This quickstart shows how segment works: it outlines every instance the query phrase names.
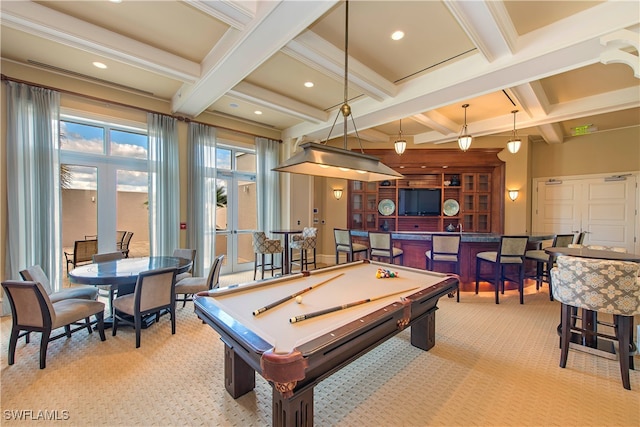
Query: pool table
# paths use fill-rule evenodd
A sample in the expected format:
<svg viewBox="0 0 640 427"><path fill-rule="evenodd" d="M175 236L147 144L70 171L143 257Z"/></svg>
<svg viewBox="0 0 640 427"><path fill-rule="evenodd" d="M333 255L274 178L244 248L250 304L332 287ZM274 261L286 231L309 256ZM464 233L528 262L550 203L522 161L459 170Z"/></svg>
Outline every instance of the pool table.
<svg viewBox="0 0 640 427"><path fill-rule="evenodd" d="M225 346L224 364L225 388L235 399L255 388L255 371L263 376L273 387L273 410L272 425L277 426L313 426L313 388L319 382L407 327L411 325L411 345L427 351L435 345L435 314L439 297L458 291L458 281L455 277L433 272L366 260L311 271L202 292L194 297L195 314L219 333ZM294 323L291 318L345 305L356 301L360 304ZM293 298L260 313L261 308L305 290L300 301ZM397 278L375 278L379 268L399 273Z"/></svg>

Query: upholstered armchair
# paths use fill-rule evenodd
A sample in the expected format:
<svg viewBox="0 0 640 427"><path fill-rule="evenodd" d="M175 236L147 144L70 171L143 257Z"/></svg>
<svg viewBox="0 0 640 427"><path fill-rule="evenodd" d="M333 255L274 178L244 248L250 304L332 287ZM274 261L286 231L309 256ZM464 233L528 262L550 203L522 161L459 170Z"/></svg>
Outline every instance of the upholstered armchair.
<svg viewBox="0 0 640 427"><path fill-rule="evenodd" d="M629 356L636 349L632 339L633 316L640 315L640 279L638 275L640 264L631 262L560 256L557 259L557 266L551 270L554 299L562 303L561 320L561 352L560 367L566 367L571 333L576 332L591 340L601 337L618 342L619 360L624 389L630 389L629 368L633 366L633 356ZM598 320L592 328L585 327L583 322L579 328L573 318L576 311L572 308L581 308L583 320L592 312L613 314L613 324ZM614 328L615 336L598 331L598 325L605 325Z"/></svg>
<svg viewBox="0 0 640 427"><path fill-rule="evenodd" d="M97 324L97 328L102 342L106 339L104 332L104 310L105 306L102 302L86 299L64 299L56 302L52 302L42 284L34 281L6 281L1 283L8 297L12 314L12 327L9 340L8 359L8 365L14 365L17 341L23 331L26 335L32 332L41 332L40 349L40 369L45 369L48 343L63 337L71 338L72 333L85 329L91 335L93 323ZM52 337L50 333L59 328L64 328L64 332ZM90 316L95 316L95 323L90 320Z"/></svg>

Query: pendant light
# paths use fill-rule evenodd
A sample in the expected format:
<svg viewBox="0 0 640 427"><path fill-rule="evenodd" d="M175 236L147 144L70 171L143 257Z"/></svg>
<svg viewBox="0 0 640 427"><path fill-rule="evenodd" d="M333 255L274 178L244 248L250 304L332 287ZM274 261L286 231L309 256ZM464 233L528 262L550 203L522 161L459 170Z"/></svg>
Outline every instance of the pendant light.
<svg viewBox="0 0 640 427"><path fill-rule="evenodd" d="M470 148L473 137L467 133L467 113L466 111L470 104L465 104L461 106L464 108L464 124L461 130L460 134L458 138L458 143L461 150L465 152Z"/></svg>
<svg viewBox="0 0 640 427"><path fill-rule="evenodd" d="M345 1L345 58L344 81L344 101L324 144L308 142L300 145L303 151L294 155L273 169L275 171L307 175L355 180L369 182L400 179L404 176L382 163L377 157L365 154L360 144L360 153L347 150L348 134L348 118L351 118L356 135L360 141L348 101L348 34L349 12L349 1ZM339 148L326 145L340 113L342 113L344 122L343 143L344 148Z"/></svg>
<svg viewBox="0 0 640 427"><path fill-rule="evenodd" d="M507 147L510 153L514 154L518 152L520 148L522 143L521 138L518 137L516 133L516 113L520 110L514 110L510 112L512 113L514 117L513 119L514 123L513 128L511 139L507 142Z"/></svg>
<svg viewBox="0 0 640 427"><path fill-rule="evenodd" d="M401 122L402 124L402 119L400 119L400 127L399 136L394 143L394 147L396 152L398 155L402 155L406 149L407 143L402 134L402 129Z"/></svg>

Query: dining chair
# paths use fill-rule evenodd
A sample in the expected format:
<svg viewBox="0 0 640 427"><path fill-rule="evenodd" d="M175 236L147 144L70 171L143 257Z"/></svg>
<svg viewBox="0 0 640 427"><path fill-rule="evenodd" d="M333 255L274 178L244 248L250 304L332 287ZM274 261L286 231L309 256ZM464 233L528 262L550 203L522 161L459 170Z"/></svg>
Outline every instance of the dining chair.
<svg viewBox="0 0 640 427"><path fill-rule="evenodd" d="M90 335L92 331L92 325L96 325L102 342L106 339L104 332L104 303L86 299L66 299L52 302L45 288L41 283L33 281L3 281L2 285L9 300L12 316L12 327L9 340L8 357L8 365L14 365L17 341L23 331L27 334L34 332L41 332L40 351L40 369L44 369L46 365L46 357L49 342L56 340L63 337L71 338L72 333L85 329ZM64 328L64 332L54 336L50 333L59 328ZM90 320L90 316L95 316L95 323Z"/></svg>
<svg viewBox="0 0 640 427"><path fill-rule="evenodd" d="M499 246L497 251L493 251L479 252L476 257L475 293L478 294L479 288L479 281L485 281L491 284L495 287L495 303L499 305L499 291L504 294L504 284L505 280L512 281L518 283L520 299L520 304L524 304L524 262L526 249L529 237L527 236L501 236ZM491 276L482 277L482 267L485 263L491 266L493 270ZM509 278L505 270L510 267L517 269L517 278Z"/></svg>
<svg viewBox="0 0 640 427"><path fill-rule="evenodd" d="M308 251L313 250L313 257L312 261L315 270L317 268L316 259L317 233L317 227L304 227L301 235L293 235L289 246L290 250L290 271L293 264L299 263L301 271L308 269L309 262ZM300 259L294 259L293 254L294 250L300 251Z"/></svg>
<svg viewBox="0 0 640 427"><path fill-rule="evenodd" d="M211 266L207 277L187 277L179 281L176 279L175 289L176 297L176 302L183 301L183 307L185 306L187 301L192 301L192 296L199 292L213 289L219 287L219 276L223 263L224 255L220 255L215 258Z"/></svg>
<svg viewBox="0 0 640 427"><path fill-rule="evenodd" d="M369 255L370 259L374 259L375 256L378 260L386 258L390 264L395 264L395 258L400 258L400 265L403 265L403 250L393 246L393 240L390 232L368 232L369 242Z"/></svg>
<svg viewBox="0 0 640 427"><path fill-rule="evenodd" d="M132 237L134 233L129 231L126 231L121 244L120 249L122 253L125 258L129 258L130 248L130 244Z"/></svg>
<svg viewBox="0 0 640 427"><path fill-rule="evenodd" d="M78 240L74 242L74 248L73 252L64 252L66 262L67 272L70 272L69 265L70 265L74 268L79 265L90 263L92 262L92 256L98 252L98 243L97 239L92 239L90 240Z"/></svg>
<svg viewBox="0 0 640 427"><path fill-rule="evenodd" d="M176 274L176 283L180 281L185 278L192 277L193 268L195 260L196 254L196 250L194 249L178 248L174 250L172 256L180 258L188 259L191 261L191 265L187 271L180 273Z"/></svg>
<svg viewBox="0 0 640 427"><path fill-rule="evenodd" d="M268 239L265 233L261 231L256 231L252 233L252 244L254 252L254 274L253 279L255 280L258 266L261 270L261 279L264 279L265 267L269 267L272 276L274 275L275 265L275 254L283 254L283 247L281 241L278 239ZM270 263L266 263L265 258L268 254L271 258ZM284 261L281 265L281 274L284 274ZM259 255L261 259L259 264L258 259Z"/></svg>
<svg viewBox="0 0 640 427"><path fill-rule="evenodd" d="M176 325L175 308L175 285L176 267L167 268L140 272L133 293L116 297L113 302L113 316L112 335L116 336L119 323L128 324L134 326L136 337L136 348L140 347L142 323L142 317L155 314L158 323L162 312L165 309L170 315L172 334L175 334Z"/></svg>
<svg viewBox="0 0 640 427"><path fill-rule="evenodd" d="M336 264L339 264L339 254L342 252L346 254L346 261L350 262L355 260L355 256L359 253L365 253L365 257L369 250L368 246L360 243L353 242L350 230L346 229L334 228L334 236L336 249Z"/></svg>
<svg viewBox="0 0 640 427"><path fill-rule="evenodd" d="M539 290L543 282L548 282L550 287L549 296L550 300L553 301L553 295L551 288L550 271L555 262L554 257L546 253L542 248L539 249L527 250L525 253L525 259L535 262L535 274L528 276L536 280L536 290ZM554 236L551 247L567 247L573 242L574 234L559 234Z"/></svg>
<svg viewBox="0 0 640 427"><path fill-rule="evenodd" d="M19 272L23 280L37 282L41 284L52 302L54 303L66 299L77 299L96 300L98 296L98 290L94 286L84 285L79 285L61 289L63 290L54 292L52 288L48 277L40 265L33 265Z"/></svg>
<svg viewBox="0 0 640 427"><path fill-rule="evenodd" d="M124 238L126 234L126 231L116 231L116 249L118 250L122 250L122 246Z"/></svg>
<svg viewBox="0 0 640 427"><path fill-rule="evenodd" d="M116 288L115 286L107 283L96 286L98 290L100 295L108 298L109 306L108 310L111 315L113 310L112 307L113 299L115 298ZM121 251L111 252L98 254L94 254L92 258L93 263L99 263L104 262L115 261L123 259L123 255ZM106 294L100 292L101 291L106 292Z"/></svg>
<svg viewBox="0 0 640 427"><path fill-rule="evenodd" d="M639 276L640 264L633 262L595 259L564 256L558 256L557 265L551 271L554 299L561 303L561 330L560 345L561 349L560 368L566 367L571 336L574 332L591 339L601 337L618 343L617 349L623 385L625 389L630 390L629 368L634 369L633 353L637 350L633 341L633 323L634 316L640 315L640 280ZM578 308L582 308L582 320L596 311L596 315L604 314L613 315L613 323L596 320L594 325L590 322L576 322ZM606 329L598 331L599 324L613 329L613 335Z"/></svg>

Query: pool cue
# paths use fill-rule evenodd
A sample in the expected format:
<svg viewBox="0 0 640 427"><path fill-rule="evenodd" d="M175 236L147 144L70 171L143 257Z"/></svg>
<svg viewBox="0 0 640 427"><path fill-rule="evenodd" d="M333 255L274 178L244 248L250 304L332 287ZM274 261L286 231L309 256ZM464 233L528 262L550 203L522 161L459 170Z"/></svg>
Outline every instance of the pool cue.
<svg viewBox="0 0 640 427"><path fill-rule="evenodd" d="M304 289L297 292L274 302L263 307L253 311L253 315L255 316L290 300L295 298L300 295L310 291L339 277L345 274L341 273L324 281L323 281Z"/></svg>
<svg viewBox="0 0 640 427"><path fill-rule="evenodd" d="M367 303L402 293L418 289L418 287L408 289L391 293L358 301L349 303L342 305L329 308L306 314L301 315L293 317L289 319L290 323L295 323L315 317L349 308L355 306Z"/></svg>

